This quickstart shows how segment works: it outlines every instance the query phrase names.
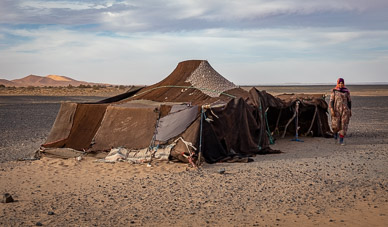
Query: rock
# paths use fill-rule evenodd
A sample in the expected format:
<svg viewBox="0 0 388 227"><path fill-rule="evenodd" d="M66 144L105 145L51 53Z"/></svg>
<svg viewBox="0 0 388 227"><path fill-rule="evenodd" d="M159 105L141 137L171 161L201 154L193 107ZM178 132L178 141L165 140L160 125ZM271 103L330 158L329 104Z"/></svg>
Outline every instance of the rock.
<svg viewBox="0 0 388 227"><path fill-rule="evenodd" d="M51 211L50 212L49 210L48 215L54 215L55 213Z"/></svg>
<svg viewBox="0 0 388 227"><path fill-rule="evenodd" d="M219 175L220 174L224 174L226 170L224 169L226 168L222 168L218 170Z"/></svg>
<svg viewBox="0 0 388 227"><path fill-rule="evenodd" d="M14 200L10 194L8 193L7 193L3 194L2 204L3 203L9 203L14 202Z"/></svg>
<svg viewBox="0 0 388 227"><path fill-rule="evenodd" d="M38 222L37 221L36 226L42 226L44 225L40 222Z"/></svg>

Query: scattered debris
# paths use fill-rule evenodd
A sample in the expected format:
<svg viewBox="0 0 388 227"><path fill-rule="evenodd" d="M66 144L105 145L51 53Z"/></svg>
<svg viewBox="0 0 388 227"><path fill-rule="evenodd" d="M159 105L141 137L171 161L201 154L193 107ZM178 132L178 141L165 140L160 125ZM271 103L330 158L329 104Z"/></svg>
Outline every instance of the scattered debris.
<svg viewBox="0 0 388 227"><path fill-rule="evenodd" d="M2 203L9 203L14 202L14 200L12 196L8 193L4 193L3 196Z"/></svg>

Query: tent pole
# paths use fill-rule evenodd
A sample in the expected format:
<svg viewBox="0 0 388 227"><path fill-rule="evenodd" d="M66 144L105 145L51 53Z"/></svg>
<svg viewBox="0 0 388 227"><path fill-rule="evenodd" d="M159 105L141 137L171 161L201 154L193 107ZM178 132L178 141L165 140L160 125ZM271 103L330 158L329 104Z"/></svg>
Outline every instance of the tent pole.
<svg viewBox="0 0 388 227"><path fill-rule="evenodd" d="M311 124L309 128L305 134L305 135L309 135L308 134L312 128L314 122L316 117L317 112L317 108L318 108L316 104L315 106L315 110Z"/></svg>
<svg viewBox="0 0 388 227"><path fill-rule="evenodd" d="M279 136L279 131L278 127L280 119L282 113L282 109L280 109L277 120L276 125L274 131L275 134L276 132Z"/></svg>
<svg viewBox="0 0 388 227"><path fill-rule="evenodd" d="M151 165L153 156L154 156L157 150L156 148L155 152L152 152L153 148L154 148L155 142L157 131L158 125L160 120L161 114L159 109L158 111L158 117L155 128L153 136L149 146L146 152L150 152L150 160L148 164L149 165Z"/></svg>
<svg viewBox="0 0 388 227"><path fill-rule="evenodd" d="M204 108L202 105L201 110L200 126L200 135L199 148L198 161L198 165L200 165L202 156L202 140L203 124Z"/></svg>
<svg viewBox="0 0 388 227"><path fill-rule="evenodd" d="M302 142L304 142L304 141L299 139L298 136L298 127L299 129L298 123L299 107L299 105L300 101L298 101L297 100L296 105L295 109L296 107L295 114L296 112L295 127L295 138L291 140L293 141Z"/></svg>
<svg viewBox="0 0 388 227"><path fill-rule="evenodd" d="M290 119L286 125L283 133L282 138L284 138L287 130L287 128L294 118L295 118L296 114L296 110L295 108L294 114L291 119Z"/></svg>
<svg viewBox="0 0 388 227"><path fill-rule="evenodd" d="M318 126L320 132L323 137L324 135L322 127L322 124L319 112L318 114L318 119L319 125L318 123L319 128Z"/></svg>

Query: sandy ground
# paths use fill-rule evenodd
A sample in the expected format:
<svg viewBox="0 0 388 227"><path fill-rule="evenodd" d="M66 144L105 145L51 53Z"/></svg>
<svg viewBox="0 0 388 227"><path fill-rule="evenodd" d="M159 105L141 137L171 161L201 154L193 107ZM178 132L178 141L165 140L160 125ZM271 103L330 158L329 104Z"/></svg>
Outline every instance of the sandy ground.
<svg viewBox="0 0 388 227"><path fill-rule="evenodd" d="M0 203L0 226L33 226L37 225L50 226L179 226L388 226L388 96L353 95L353 113L345 146L336 145L333 139L300 137L305 142L295 142L288 138L278 140L271 148L282 150L281 154L256 156L252 163L228 163L206 164L198 171L183 163L155 163L150 167L125 163L110 164L97 162L92 158L86 158L81 161L45 158L37 161L11 161L31 155L46 138L58 111L60 100L78 100L78 97L43 97L37 100L36 97L0 97L0 162L0 193L10 193L16 201L12 203ZM100 99L97 97L87 97L88 101ZM226 170L224 174L218 173L221 168Z"/></svg>

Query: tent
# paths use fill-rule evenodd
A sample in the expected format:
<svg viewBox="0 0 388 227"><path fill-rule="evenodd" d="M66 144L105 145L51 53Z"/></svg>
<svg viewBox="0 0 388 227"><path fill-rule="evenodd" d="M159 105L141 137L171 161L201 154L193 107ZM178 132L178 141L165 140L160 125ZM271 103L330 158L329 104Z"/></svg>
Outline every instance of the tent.
<svg viewBox="0 0 388 227"><path fill-rule="evenodd" d="M123 94L93 103L62 103L59 112L46 142L42 145L45 149L56 148L64 148L77 150L86 153L91 153L116 149L122 149L126 152L118 152L126 158L142 153L152 158L160 151L167 152L168 158L192 163L204 161L211 163L230 160L243 160L252 155L276 152L269 147L270 137L267 115L267 110L274 111L287 105L283 101L265 92L261 92L254 88L249 91L244 90L226 79L212 68L206 60L187 60L179 63L173 72L160 82L150 86L132 89Z"/></svg>

